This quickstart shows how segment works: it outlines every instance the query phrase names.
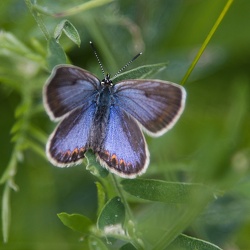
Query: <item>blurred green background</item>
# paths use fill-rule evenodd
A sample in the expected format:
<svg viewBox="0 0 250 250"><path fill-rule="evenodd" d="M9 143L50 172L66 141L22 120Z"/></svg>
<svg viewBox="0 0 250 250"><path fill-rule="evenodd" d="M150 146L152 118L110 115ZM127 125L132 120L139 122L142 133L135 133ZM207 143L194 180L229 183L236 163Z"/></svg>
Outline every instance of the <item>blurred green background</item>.
<svg viewBox="0 0 250 250"><path fill-rule="evenodd" d="M199 214L187 230L188 234L211 242L225 249L250 249L249 235L250 231L250 119L249 115L250 77L250 20L249 16L250 2L246 0L239 0L234 2L185 85L188 94L186 108L179 122L169 133L157 139L147 138L151 155L151 161L148 171L142 177L173 181L198 182L214 187L222 194ZM62 249L83 249L80 234L67 228L61 223L56 214L64 211L70 213L83 213L94 220L97 207L95 179L82 165L74 168L62 169L51 166L42 154L46 139L56 125L49 120L42 106L42 88L49 74L45 64L47 51L46 40L24 2L19 0L5 0L0 3L0 108L1 119L0 126L1 173L3 173L13 156L17 137L22 140L15 178L15 183L18 187L18 192L12 192L10 201L11 211L11 224L8 244L0 243L0 249ZM102 78L99 66L89 45L90 40L94 42L105 69L113 75L138 52L142 51L143 55L133 63L132 67L163 62L169 62L167 69L157 74L154 78L180 83L197 52L227 2L222 0L177 0L129 1L114 1L99 7L90 9L67 18L77 28L82 40L80 48L63 35L60 41L72 64L85 68ZM80 0L60 1L43 0L36 2L50 12L57 13L82 3ZM42 17L51 35L61 19L44 15ZM143 218L146 209L140 205L135 212ZM31 108L27 113L24 106L29 104ZM0 188L1 197L4 189L3 184ZM159 221L154 223L161 223L163 217L159 216ZM27 120L21 118L28 114Z"/></svg>

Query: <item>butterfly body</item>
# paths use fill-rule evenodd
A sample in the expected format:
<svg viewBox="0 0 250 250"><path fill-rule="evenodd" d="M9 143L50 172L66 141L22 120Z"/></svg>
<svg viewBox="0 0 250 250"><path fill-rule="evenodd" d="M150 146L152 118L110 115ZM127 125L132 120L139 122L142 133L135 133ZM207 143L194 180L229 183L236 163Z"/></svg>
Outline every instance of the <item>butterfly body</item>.
<svg viewBox="0 0 250 250"><path fill-rule="evenodd" d="M53 121L60 121L59 125L51 135L48 141L46 149L49 160L55 165L60 167L69 166L81 163L86 151L90 149L95 153L102 166L122 177L129 178L133 178L145 172L149 163L149 154L147 146L142 130L152 136L160 136L172 127L176 122L184 109L186 93L183 87L173 83L159 80L126 80L113 84L108 74L102 81L86 70L70 65L58 65L53 71L44 88L44 103L48 114Z"/></svg>
<svg viewBox="0 0 250 250"><path fill-rule="evenodd" d="M92 149L94 152L98 152L100 149L102 145L106 135L106 129L108 125L109 121L110 113L110 108L114 105L113 90L113 85L111 80L110 80L108 74L105 79L100 83L100 91L99 89L97 96L96 94L95 106L96 106L94 115L93 116L92 128L90 136L89 141L88 147Z"/></svg>

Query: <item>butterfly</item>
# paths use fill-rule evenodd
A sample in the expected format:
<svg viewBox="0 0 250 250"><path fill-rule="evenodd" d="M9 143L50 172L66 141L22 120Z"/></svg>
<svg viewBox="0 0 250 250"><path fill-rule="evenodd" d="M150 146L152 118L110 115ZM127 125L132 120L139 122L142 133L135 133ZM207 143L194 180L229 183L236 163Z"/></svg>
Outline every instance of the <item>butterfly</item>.
<svg viewBox="0 0 250 250"><path fill-rule="evenodd" d="M181 86L171 82L159 80L143 79L133 79L123 80L115 84L113 84L109 74L105 75L102 67L104 78L101 82L95 75L84 69L70 65L58 65L53 70L45 85L43 95L45 108L51 120L56 122L60 121L54 132L50 135L46 147L46 153L49 160L53 165L60 167L66 167L75 165L81 163L87 150L92 150L103 167L123 178L134 178L144 173L149 165L149 151L142 130L151 136L155 137L160 136L172 128L179 118L183 111L185 105L186 93L185 89Z"/></svg>

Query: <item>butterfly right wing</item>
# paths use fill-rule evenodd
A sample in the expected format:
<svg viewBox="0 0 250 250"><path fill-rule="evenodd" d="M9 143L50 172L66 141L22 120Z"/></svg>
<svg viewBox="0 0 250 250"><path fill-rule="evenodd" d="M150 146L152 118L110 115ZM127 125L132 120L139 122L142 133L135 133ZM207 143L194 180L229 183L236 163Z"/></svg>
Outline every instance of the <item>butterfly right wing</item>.
<svg viewBox="0 0 250 250"><path fill-rule="evenodd" d="M95 151L102 166L106 168L111 172L116 174L124 178L134 178L139 175L145 172L148 166L149 162L149 154L146 142L143 134L138 124L133 117L129 115L124 111L117 106L111 106L109 120L106 129L106 136L103 142L99 145L95 145L94 151Z"/></svg>
<svg viewBox="0 0 250 250"><path fill-rule="evenodd" d="M82 107L78 108L73 111L61 121L55 130L50 136L46 148L46 153L48 158L53 165L60 167L70 166L81 163L84 154L88 149L88 141L92 124L92 122L95 110L95 103L90 103Z"/></svg>
<svg viewBox="0 0 250 250"><path fill-rule="evenodd" d="M51 75L45 84L43 96L44 100L44 105L48 114L52 120L57 121L62 119L69 112L73 111L74 109L86 104L93 99L95 95L100 87L100 83L99 79L87 71L78 67L70 65L57 65L53 70Z"/></svg>

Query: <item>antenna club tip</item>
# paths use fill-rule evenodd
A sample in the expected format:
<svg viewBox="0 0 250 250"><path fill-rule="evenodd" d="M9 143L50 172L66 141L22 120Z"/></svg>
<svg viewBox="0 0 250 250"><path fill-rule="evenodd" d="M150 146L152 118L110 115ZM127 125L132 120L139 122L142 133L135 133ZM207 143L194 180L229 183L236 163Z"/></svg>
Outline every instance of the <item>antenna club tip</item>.
<svg viewBox="0 0 250 250"><path fill-rule="evenodd" d="M142 52L140 52L139 55L142 55Z"/></svg>
<svg viewBox="0 0 250 250"><path fill-rule="evenodd" d="M91 41L88 42L91 44L93 44L93 42Z"/></svg>

